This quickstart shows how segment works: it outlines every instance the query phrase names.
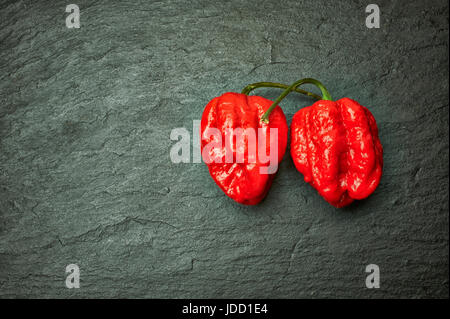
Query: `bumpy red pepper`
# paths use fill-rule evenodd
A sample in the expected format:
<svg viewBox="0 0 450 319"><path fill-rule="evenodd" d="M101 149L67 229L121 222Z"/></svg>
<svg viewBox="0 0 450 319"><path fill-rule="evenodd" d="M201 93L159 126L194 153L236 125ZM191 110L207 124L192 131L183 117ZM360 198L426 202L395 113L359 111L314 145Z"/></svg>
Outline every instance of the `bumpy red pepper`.
<svg viewBox="0 0 450 319"><path fill-rule="evenodd" d="M278 128L278 143L276 147L278 151L277 164L281 161L284 154L287 140L287 126L285 116L278 104L291 90L319 99L316 103L297 112L294 116L291 128L291 155L296 167L304 176L305 181L311 183L330 204L336 207L342 207L370 195L377 187L381 178L383 163L383 150L378 135L378 130L375 119L368 109L362 106L357 102L348 98L343 98L335 102L331 100L330 94L319 81L309 78L300 80L289 86L283 84L267 82L260 82L249 85L240 93L227 93L210 101L203 113L201 124L201 142L203 159L207 163L211 175L215 181L228 196L243 204L257 204L264 198L269 189L275 173L262 174L260 168L269 165L264 162L251 160L247 153L250 145L256 144L244 135L245 144L237 147L236 140L232 136L232 163L225 162L226 147L221 142L230 138L225 131L231 128L252 128L262 140L266 140L266 154L270 154L270 128ZM270 87L285 88L284 92L273 102L258 96L246 96L249 92L258 87ZM313 83L321 89L323 97L297 88L303 83ZM209 143L220 140L219 147L209 148ZM218 136L210 135L210 128L218 128ZM235 162L237 157L243 157L242 163ZM263 131L256 131L259 127Z"/></svg>
<svg viewBox="0 0 450 319"><path fill-rule="evenodd" d="M263 172L262 168L266 168L271 164L256 156L262 151L267 155L271 154L271 147L277 148L276 166L281 160L286 150L288 133L288 128L285 116L281 108L277 106L267 112L273 102L259 96L249 96L237 93L226 93L221 96L215 98L208 103L203 113L201 121L201 145L203 160L208 166L210 174L219 187L232 199L242 204L253 205L259 203L266 195L270 187L276 171L268 174ZM248 129L253 130L255 139L250 138L251 132L242 134L243 144L239 144L236 135L231 135L229 129L239 129ZM275 137L270 128L277 128L277 143L269 143L272 135L272 141ZM228 150L232 150L232 161L227 160L227 151L226 142L228 138L229 144ZM264 115L269 116L269 123L265 123L261 120ZM266 140L265 145L257 142ZM249 153L249 149L257 151ZM258 148L265 147L263 151ZM214 136L214 132L219 133Z"/></svg>
<svg viewBox="0 0 450 319"><path fill-rule="evenodd" d="M382 174L383 160L383 149L379 139L376 121L369 110L352 99L344 98L333 102L329 94L320 82L310 79L302 83L312 83L317 85L322 89L323 99L316 102L311 106L301 109L294 115L291 126L291 155L296 167L304 176L304 180L312 185L327 202L336 207L343 207L353 202L368 197L375 190L379 183Z"/></svg>

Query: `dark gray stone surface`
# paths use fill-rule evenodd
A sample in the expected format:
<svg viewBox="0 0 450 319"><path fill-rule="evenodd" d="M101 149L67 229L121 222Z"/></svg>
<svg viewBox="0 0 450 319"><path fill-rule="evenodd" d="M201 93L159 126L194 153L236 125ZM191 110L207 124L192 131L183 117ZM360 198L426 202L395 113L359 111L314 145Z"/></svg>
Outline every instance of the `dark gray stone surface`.
<svg viewBox="0 0 450 319"><path fill-rule="evenodd" d="M349 297L353 298L394 297L448 297L449 166L448 31L448 1L376 1L381 11L381 29L366 29L366 2L350 1L163 1L73 1L81 8L81 29L65 28L65 7L70 1L0 1L0 297L152 297L268 297L272 298ZM248 83L267 80L289 83L306 76L321 79L335 98L350 96L369 108L376 118L385 152L385 171L379 187L370 198L344 209L333 209L301 178L287 153L267 198L257 207L244 207L227 198L213 182L204 164L172 164L169 157L171 129L185 126L192 132L192 120L199 119L208 100L227 91L239 91ZM289 121L298 109L313 102L309 99L292 93L282 104ZM365 288L365 267L372 262L381 267L381 289ZM81 289L65 288L65 267L74 262L81 268ZM273 100L281 91L262 89L256 93Z"/></svg>

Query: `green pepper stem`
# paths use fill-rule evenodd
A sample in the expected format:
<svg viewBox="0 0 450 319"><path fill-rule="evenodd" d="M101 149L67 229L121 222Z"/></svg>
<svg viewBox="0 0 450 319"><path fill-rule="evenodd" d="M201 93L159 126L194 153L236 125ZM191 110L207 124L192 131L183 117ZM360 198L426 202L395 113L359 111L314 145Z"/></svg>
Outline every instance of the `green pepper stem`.
<svg viewBox="0 0 450 319"><path fill-rule="evenodd" d="M265 123L269 123L268 119L270 114L277 105L292 91L296 89L300 85L308 83L316 85L321 91L322 93L322 100L332 100L330 93L327 90L322 83L317 80L310 78L305 78L295 82L290 86L285 89L282 94L278 97L264 114L261 118L261 121Z"/></svg>
<svg viewBox="0 0 450 319"><path fill-rule="evenodd" d="M247 95L252 91L257 88L265 87L269 87L287 89L289 86L285 84L270 82L259 82L251 84L250 84L245 87L242 91L241 93ZM295 88L294 87L293 91L309 96L318 100L323 99L318 95L301 89Z"/></svg>

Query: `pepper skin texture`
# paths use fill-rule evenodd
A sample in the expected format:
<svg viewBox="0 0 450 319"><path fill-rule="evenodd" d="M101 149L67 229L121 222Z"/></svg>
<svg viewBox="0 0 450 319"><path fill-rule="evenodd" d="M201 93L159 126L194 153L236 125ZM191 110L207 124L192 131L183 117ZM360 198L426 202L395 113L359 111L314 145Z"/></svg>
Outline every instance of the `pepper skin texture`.
<svg viewBox="0 0 450 319"><path fill-rule="evenodd" d="M258 139L265 140L265 149L267 156L271 153L270 128L277 128L277 143L273 143L272 147L277 147L278 156L276 165L280 163L286 150L288 134L288 125L282 109L278 106L270 113L268 124L261 122L261 118L267 109L271 106L273 102L260 96L249 96L242 94L229 92L213 99L207 104L202 115L200 132L202 155L204 161L207 165L212 178L225 194L240 204L253 205L257 204L266 196L276 172L269 174L261 173L260 168L269 166L269 161L261 160L260 156L249 156L249 145L252 154L259 154ZM244 129L254 129L256 141L244 133L240 146L235 136L232 143L233 160L231 163L227 163L225 156L226 151L225 140L231 136L225 132L229 130L238 128ZM205 150L206 146L213 141L217 141L217 137L209 135L209 128L216 128L220 133L222 142L220 146ZM275 141L274 133L271 140ZM241 160L236 159L241 155Z"/></svg>
<svg viewBox="0 0 450 319"><path fill-rule="evenodd" d="M352 99L344 98L337 101L321 100L308 107L301 109L294 115L291 126L291 155L298 171L303 174L304 180L312 185L327 202L338 208L348 205L354 201L364 199L374 192L379 183L382 174L383 160L383 149L378 136L378 129L375 119L369 110Z"/></svg>

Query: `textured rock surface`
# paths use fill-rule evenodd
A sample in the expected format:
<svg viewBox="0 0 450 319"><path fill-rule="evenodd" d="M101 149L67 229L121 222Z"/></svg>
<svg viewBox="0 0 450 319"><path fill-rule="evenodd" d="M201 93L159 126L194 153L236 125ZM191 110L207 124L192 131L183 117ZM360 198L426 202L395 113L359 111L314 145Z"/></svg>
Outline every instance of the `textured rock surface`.
<svg viewBox="0 0 450 319"><path fill-rule="evenodd" d="M448 80L448 1L377 1L381 11L381 29L365 28L365 2L291 1L280 6L280 1L243 2L239 1L74 1L81 9L81 29L65 28L65 7L70 1L0 1L0 297L362 297L448 297L448 202L449 121ZM251 82L269 80L290 83L306 75L322 80L335 98L348 96L368 107L377 119L385 152L385 170L379 189L368 199L342 210L332 208L303 180L287 154L267 198L258 207L244 207L227 198L213 182L204 164L172 164L169 157L171 129L185 126L192 132L192 120L199 119L208 100L227 91L238 91ZM365 289L365 267L372 262L381 267L381 289ZM65 288L65 267L72 262L81 266L81 289ZM308 98L293 94L282 103L289 122L298 108L312 102ZM273 100L281 91L262 89L256 92Z"/></svg>

